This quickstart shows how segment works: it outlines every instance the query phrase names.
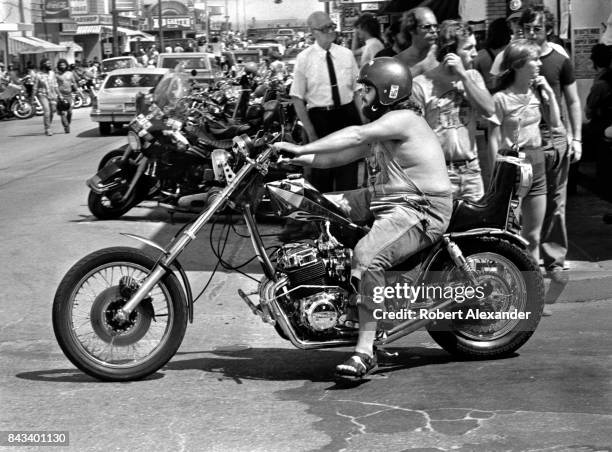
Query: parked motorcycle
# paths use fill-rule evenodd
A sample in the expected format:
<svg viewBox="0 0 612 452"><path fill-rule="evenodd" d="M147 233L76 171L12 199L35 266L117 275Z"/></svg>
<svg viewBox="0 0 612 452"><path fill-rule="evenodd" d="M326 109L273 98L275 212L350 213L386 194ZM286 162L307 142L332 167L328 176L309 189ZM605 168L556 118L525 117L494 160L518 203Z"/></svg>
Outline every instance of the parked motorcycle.
<svg viewBox="0 0 612 452"><path fill-rule="evenodd" d="M141 105L143 99L137 99L138 109L147 113L136 118L129 124L128 145L105 155L99 164L98 173L87 181L89 188L88 205L91 213L100 219L113 219L121 216L142 201L155 201L165 208L174 211L199 213L211 192L218 190L211 161L211 152L215 149L227 149L232 147L231 138L245 132L254 134L263 127L284 129L284 110L279 102L272 101L249 109L250 120L245 123L229 123L218 102L206 100L209 96L193 96L187 88L176 98L168 99L166 89L162 86L152 94L156 101L146 108ZM181 87L181 74L174 74L165 79L164 84L175 83ZM146 133L142 134L142 124L151 123ZM270 210L268 199L263 202L264 209ZM275 177L282 178L284 173L272 172ZM162 114L162 109L167 112L174 112L170 116Z"/></svg>
<svg viewBox="0 0 612 452"><path fill-rule="evenodd" d="M0 119L12 116L14 116L20 119L28 119L35 115L35 109L28 99L24 87L13 83L7 83L0 93Z"/></svg>
<svg viewBox="0 0 612 452"><path fill-rule="evenodd" d="M79 88L78 92L82 99L82 107L90 107L92 104L94 96L92 88L93 83L90 81L81 78L78 82Z"/></svg>
<svg viewBox="0 0 612 452"><path fill-rule="evenodd" d="M235 138L231 150L215 150L212 154L214 177L220 188L206 199L206 207L194 222L178 234L167 249L148 239L131 234L126 235L153 248L153 254L132 247L115 247L99 250L83 258L70 269L59 285L53 303L53 328L60 347L71 362L81 370L101 380L124 381L139 379L155 372L167 363L178 350L189 322L193 321L193 299L191 286L178 257L210 220L228 203L239 208L244 217L254 249L264 274L255 293L257 300L239 290L239 295L251 311L273 327L279 335L301 349L353 346L358 333L345 323L351 288L349 283L352 249L368 229L352 223L341 209L302 179L290 178L264 184L263 177L278 159L277 151L269 145L283 136L277 133L260 136L252 141L245 135ZM528 340L538 325L543 307L543 279L539 269L526 252L526 241L519 236L515 212L520 191L529 185L530 175L521 159L503 156L497 163L491 187L480 205L460 201L455 207L449 229L438 242L409 259L405 266L396 269L400 275L408 275L406 267L412 268L412 287L469 287L479 296L463 303L455 297L439 295L410 301L397 295L385 303L395 309L418 310L422 315L391 324L380 322L375 345L383 346L423 327L442 348L458 358L497 358L511 355ZM318 239L285 244L268 256L252 212L263 191L267 191L276 206L278 214L310 222L320 230ZM441 314L463 312L475 309L484 314L486 318L433 320ZM220 246L214 252L222 260Z"/></svg>

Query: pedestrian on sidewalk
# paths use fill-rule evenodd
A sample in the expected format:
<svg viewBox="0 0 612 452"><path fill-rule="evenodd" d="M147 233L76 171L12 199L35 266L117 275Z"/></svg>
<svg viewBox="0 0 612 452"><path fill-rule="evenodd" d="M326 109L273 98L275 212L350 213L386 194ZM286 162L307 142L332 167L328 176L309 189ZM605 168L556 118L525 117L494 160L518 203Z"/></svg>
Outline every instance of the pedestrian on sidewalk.
<svg viewBox="0 0 612 452"><path fill-rule="evenodd" d="M70 127L72 116L73 103L72 100L72 93L76 91L78 88L75 75L69 68L67 60L62 58L57 62L57 75L59 94L57 104L57 108L65 133L70 133Z"/></svg>
<svg viewBox="0 0 612 452"><path fill-rule="evenodd" d="M51 61L47 58L43 58L40 63L40 70L35 76L33 91L40 103L43 109L43 115L44 133L48 136L52 136L51 126L56 108L57 99L60 95L57 78L55 73L52 69Z"/></svg>
<svg viewBox="0 0 612 452"><path fill-rule="evenodd" d="M540 60L541 48L535 43L525 39L519 39L510 43L504 52L501 68L503 72L500 78L500 91L494 94L495 117L491 119L492 124L489 143L492 155L504 154L508 150L516 148L525 153L528 162L532 164L533 178L529 192L521 199L521 217L522 235L529 242L528 249L535 263L539 265L540 253L540 239L545 217L547 201L547 186L545 156L540 129L542 118L552 128L562 128L559 107L553 90L544 76L540 75L539 71L542 64Z"/></svg>

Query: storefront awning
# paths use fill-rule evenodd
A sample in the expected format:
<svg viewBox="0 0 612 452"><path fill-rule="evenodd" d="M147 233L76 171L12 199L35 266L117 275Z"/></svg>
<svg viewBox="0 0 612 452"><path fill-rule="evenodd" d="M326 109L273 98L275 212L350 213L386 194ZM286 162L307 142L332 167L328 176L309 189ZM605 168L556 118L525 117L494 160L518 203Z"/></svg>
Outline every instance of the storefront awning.
<svg viewBox="0 0 612 452"><path fill-rule="evenodd" d="M25 31L33 31L33 27L34 28L32 24L18 23L0 23L0 32L4 32Z"/></svg>
<svg viewBox="0 0 612 452"><path fill-rule="evenodd" d="M83 47L78 44L74 42L70 41L60 41L60 45L68 47L70 51L77 52L83 52Z"/></svg>
<svg viewBox="0 0 612 452"><path fill-rule="evenodd" d="M79 25L77 28L76 35L86 35L91 34L98 35L102 33L109 33L113 29L109 26L103 25Z"/></svg>
<svg viewBox="0 0 612 452"><path fill-rule="evenodd" d="M63 52L67 51L66 46L59 45L34 37L13 36L9 36L9 53L14 54L36 54L52 52Z"/></svg>

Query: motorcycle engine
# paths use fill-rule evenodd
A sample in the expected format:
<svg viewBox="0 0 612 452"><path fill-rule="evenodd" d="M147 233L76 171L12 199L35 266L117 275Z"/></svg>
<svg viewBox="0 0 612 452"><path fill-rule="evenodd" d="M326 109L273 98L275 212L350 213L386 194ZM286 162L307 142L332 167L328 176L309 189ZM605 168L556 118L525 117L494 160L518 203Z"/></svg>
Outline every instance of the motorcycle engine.
<svg viewBox="0 0 612 452"><path fill-rule="evenodd" d="M290 298L293 303L287 306L288 314L293 318L294 322L312 332L322 333L335 327L345 309L349 292L350 266L352 254L351 250L335 243L330 246L330 242L325 242L318 240L314 246L308 243L293 243L282 246L277 254L277 269L287 275Z"/></svg>

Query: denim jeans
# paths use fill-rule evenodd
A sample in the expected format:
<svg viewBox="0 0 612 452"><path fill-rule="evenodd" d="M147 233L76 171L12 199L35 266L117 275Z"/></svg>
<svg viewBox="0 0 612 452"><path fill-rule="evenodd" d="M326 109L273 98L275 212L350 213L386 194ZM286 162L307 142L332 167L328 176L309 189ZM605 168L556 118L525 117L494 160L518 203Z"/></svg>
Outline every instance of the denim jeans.
<svg viewBox="0 0 612 452"><path fill-rule="evenodd" d="M360 280L359 290L360 300L368 307L373 308L372 300L375 287L382 287L386 286L385 271L405 261L411 256L437 241L447 229L452 211L452 199L450 194L438 196L415 194L406 197L406 203L392 206L373 215L369 209L372 196L368 189L359 189L346 192L326 194L325 196L338 204L355 223L362 223L374 219L371 229L357 244L354 250L351 271L351 277Z"/></svg>
<svg viewBox="0 0 612 452"><path fill-rule="evenodd" d="M474 202L482 198L484 194L484 187L481 170L477 159L462 166L454 167L450 164L447 166L449 178L452 184L453 196L454 199L461 199Z"/></svg>
<svg viewBox="0 0 612 452"><path fill-rule="evenodd" d="M45 131L48 131L51 125L56 108L56 99L49 99L47 96L39 94L38 97L40 103L43 109L43 122Z"/></svg>
<svg viewBox="0 0 612 452"><path fill-rule="evenodd" d="M570 165L566 137L555 137L555 146L545 150L547 189L547 201L546 212L541 237L541 256L546 270L562 269L564 264L568 248L568 241L565 217L567 190L567 184Z"/></svg>

